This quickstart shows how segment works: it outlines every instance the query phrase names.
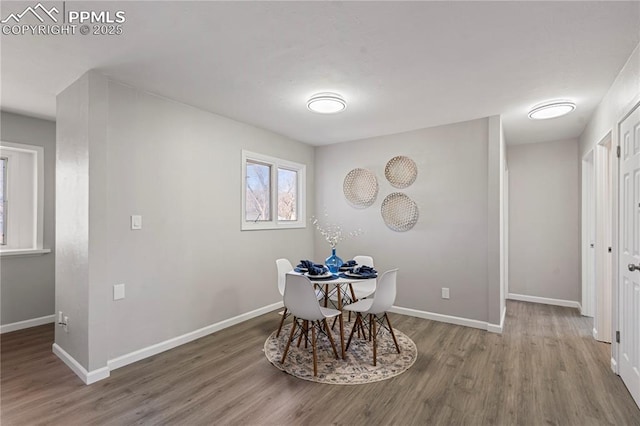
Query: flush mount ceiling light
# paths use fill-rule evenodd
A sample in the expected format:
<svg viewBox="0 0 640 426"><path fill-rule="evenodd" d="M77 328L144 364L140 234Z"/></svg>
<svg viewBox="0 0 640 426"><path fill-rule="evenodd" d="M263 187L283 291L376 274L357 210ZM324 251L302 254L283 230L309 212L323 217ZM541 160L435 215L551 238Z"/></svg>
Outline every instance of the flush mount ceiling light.
<svg viewBox="0 0 640 426"><path fill-rule="evenodd" d="M327 92L325 93L319 93L312 96L307 102L308 109L314 112L325 114L337 113L344 110L347 105L345 100L339 94Z"/></svg>
<svg viewBox="0 0 640 426"><path fill-rule="evenodd" d="M547 119L559 117L567 114L573 111L576 107L575 102L564 100L556 100L537 105L530 110L528 116L531 119Z"/></svg>

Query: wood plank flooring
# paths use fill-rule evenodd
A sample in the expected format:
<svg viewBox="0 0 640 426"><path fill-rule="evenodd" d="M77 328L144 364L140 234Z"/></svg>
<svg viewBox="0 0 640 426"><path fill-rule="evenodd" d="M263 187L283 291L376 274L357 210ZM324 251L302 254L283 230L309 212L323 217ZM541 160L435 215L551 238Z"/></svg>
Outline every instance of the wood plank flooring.
<svg viewBox="0 0 640 426"><path fill-rule="evenodd" d="M0 422L2 426L42 424L63 425L255 425L259 424L296 425L342 424L347 425L428 425L640 425L640 412L619 377L610 371L610 345L595 342L590 336L591 320L580 316L576 309L508 301L505 332L501 335L469 328L398 315L390 315L393 325L413 339L418 349L418 358L413 367L403 374L387 381L357 386L322 385L297 379L270 366L262 351L264 340L278 326L279 316L274 312L243 323L145 360L113 371L108 379L86 387L51 351L53 324L1 335Z"/></svg>

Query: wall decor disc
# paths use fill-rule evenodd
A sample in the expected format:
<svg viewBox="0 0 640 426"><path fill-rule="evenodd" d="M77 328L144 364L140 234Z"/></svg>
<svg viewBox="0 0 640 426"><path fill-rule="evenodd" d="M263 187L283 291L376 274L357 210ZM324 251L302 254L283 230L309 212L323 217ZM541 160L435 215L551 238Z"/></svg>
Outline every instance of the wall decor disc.
<svg viewBox="0 0 640 426"><path fill-rule="evenodd" d="M346 198L354 207L364 208L372 205L376 199L378 192L378 183L375 175L371 171L361 168L357 168L350 171L346 176L343 183L343 191Z"/></svg>
<svg viewBox="0 0 640 426"><path fill-rule="evenodd" d="M414 183L417 177L417 167L414 161L408 157L404 156L396 156L387 162L385 169L385 176L392 186L398 188L405 188Z"/></svg>
<svg viewBox="0 0 640 426"><path fill-rule="evenodd" d="M418 206L412 199L403 193L396 192L388 195L384 200L381 207L381 214L384 221L387 226L394 231L402 232L410 230L417 222L419 215Z"/></svg>

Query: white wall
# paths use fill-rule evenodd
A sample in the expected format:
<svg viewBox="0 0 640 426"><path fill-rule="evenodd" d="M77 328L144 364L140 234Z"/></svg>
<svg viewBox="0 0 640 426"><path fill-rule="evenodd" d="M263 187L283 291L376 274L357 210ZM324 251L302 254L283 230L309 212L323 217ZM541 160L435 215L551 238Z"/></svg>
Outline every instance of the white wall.
<svg viewBox="0 0 640 426"><path fill-rule="evenodd" d="M508 156L510 187L509 191L510 261L509 293L515 294L580 302L580 221L578 140L570 140L509 146L507 150Z"/></svg>
<svg viewBox="0 0 640 426"><path fill-rule="evenodd" d="M332 221L341 223L346 231L363 228L364 234L354 239L345 241L338 246L338 255L347 260L358 254L373 255L378 270L382 271L396 267L400 268L396 306L481 321L499 322L499 283L495 283L496 289L489 288L489 204L489 118L473 121L344 143L316 148L316 214L322 214L325 207ZM406 232L394 232L385 225L381 217L380 208L385 197L396 190L405 193L417 203L420 211L419 221L414 228ZM342 192L343 179L349 171L359 167L374 171L379 183L379 193L374 205L365 209L356 209L349 205ZM419 176L414 184L403 190L394 189L384 177L385 162L398 155L405 155L416 161ZM317 261L321 261L330 254L329 246L319 235L315 244ZM441 287L450 287L450 300L441 299ZM496 234L493 256L499 261L499 238ZM489 295L495 295L495 313L489 311ZM499 179L496 174L491 184L498 191ZM499 165L499 149L495 153L495 167ZM492 273L499 282L499 268ZM497 234L499 224L496 210L495 224Z"/></svg>
<svg viewBox="0 0 640 426"><path fill-rule="evenodd" d="M86 74L57 96L56 175L56 266L55 270L56 300L56 311L63 311L69 318L69 334L56 327L55 344L64 350L87 370L91 370L91 365L105 364L105 355L97 352L95 356L90 356L89 339L90 334L99 341L105 341L104 328L100 327L91 330L89 321L90 301L90 291L96 292L98 277L90 276L90 266L102 263L107 259L89 255L89 244L90 226L96 228L100 221L89 221L89 195L90 185L99 185L99 181L90 180L90 154L95 156L94 160L98 161L101 157L93 153L93 149L103 150L97 144L89 139L90 126L98 127L98 123L104 128L104 118L91 116L91 104L97 103L90 98L90 75ZM94 74L92 80L103 83L103 79ZM94 94L93 99L101 98Z"/></svg>
<svg viewBox="0 0 640 426"><path fill-rule="evenodd" d="M640 101L640 43L629 58L627 62L620 72L588 123L579 139L579 146L580 158L582 158L610 134L614 146L619 145L619 124ZM613 259L612 308L612 331L618 330L618 288L617 284L618 278L618 235L613 235ZM618 202L618 181L616 177L613 182L613 198L614 209ZM615 361L618 357L618 345L614 343L612 347L612 356ZM618 177L618 162L614 160L612 175ZM617 229L617 211L616 209L613 219L615 229ZM582 240L582 244L589 243Z"/></svg>
<svg viewBox="0 0 640 426"><path fill-rule="evenodd" d="M617 131L618 124L630 110L633 105L640 101L640 43L635 49L625 65L620 72L588 123L579 139L580 149L580 158L583 157L601 141L602 141L609 132L613 132L614 145L618 143Z"/></svg>
<svg viewBox="0 0 640 426"><path fill-rule="evenodd" d="M53 252L55 248L54 210L55 198L54 190L55 168L55 137L56 127L54 122L24 116L2 111L0 118L0 137L2 141L40 146L44 148L44 248L52 249L51 253L33 256L10 256L2 257L0 267L0 325L6 325L52 315L54 311L54 295L55 287L54 278L55 256Z"/></svg>
<svg viewBox="0 0 640 426"><path fill-rule="evenodd" d="M89 194L89 223L96 221L109 232L82 236L94 251L104 256L105 264L95 269L99 289L83 280L76 284L107 296L103 301L93 300L94 305L102 304L105 312L86 319L92 324L100 321L107 325L105 335L91 335L92 340L103 338L108 343L105 358L112 359L282 300L277 290L275 259L313 257L313 229L241 231L241 150L245 149L293 161L307 165L307 192L314 187L314 152L312 147L260 129L137 90L114 81L107 81L104 96L97 91L89 93L89 104L103 104L106 129L101 135L99 119L89 124L90 139L104 138L104 156L88 152L90 169L99 182L97 190ZM66 115L58 118L58 128L82 128L85 118ZM126 299L111 301L112 285L126 283ZM132 214L143 215L143 230L131 231L129 219ZM75 296L65 293L57 302L61 309L68 303L75 304ZM82 265L93 260L82 257L64 259L67 268L73 262ZM101 354L89 354L88 363L93 370L101 366L91 364L91 358L100 358ZM313 211L313 197L308 197L307 211ZM73 85L59 96L59 101L74 89ZM59 140L60 149L64 151L66 142Z"/></svg>
<svg viewBox="0 0 640 426"><path fill-rule="evenodd" d="M506 156L506 149L501 120L499 116L488 117L488 232L488 323L500 325L505 306L504 281L504 230L504 181Z"/></svg>

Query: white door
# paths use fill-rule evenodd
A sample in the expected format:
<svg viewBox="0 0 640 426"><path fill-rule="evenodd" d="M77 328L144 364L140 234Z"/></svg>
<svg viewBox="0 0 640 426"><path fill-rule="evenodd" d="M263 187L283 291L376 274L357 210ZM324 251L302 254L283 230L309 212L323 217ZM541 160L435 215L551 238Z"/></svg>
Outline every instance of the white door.
<svg viewBox="0 0 640 426"><path fill-rule="evenodd" d="M634 112L621 123L620 134L621 157L620 162L620 186L621 190L620 207L620 237L621 247L619 269L620 283L619 300L620 318L619 325L620 337L619 356L620 366L619 371L622 378L637 404L640 405L640 108L636 108Z"/></svg>

